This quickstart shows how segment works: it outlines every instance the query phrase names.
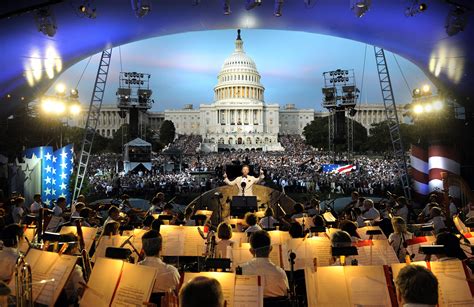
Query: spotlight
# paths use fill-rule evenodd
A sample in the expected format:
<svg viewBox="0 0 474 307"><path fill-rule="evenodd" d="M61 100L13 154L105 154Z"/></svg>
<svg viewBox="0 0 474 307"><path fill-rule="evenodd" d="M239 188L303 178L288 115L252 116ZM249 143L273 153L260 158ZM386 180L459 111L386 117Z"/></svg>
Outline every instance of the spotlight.
<svg viewBox="0 0 474 307"><path fill-rule="evenodd" d="M96 17L96 9L94 6L93 8L90 0L86 0L78 7L78 11L81 16L82 14L82 17L86 17L91 19L95 19Z"/></svg>
<svg viewBox="0 0 474 307"><path fill-rule="evenodd" d="M424 94L426 94L430 93L430 86L428 84L424 84L426 85L423 85L422 90Z"/></svg>
<svg viewBox="0 0 474 307"><path fill-rule="evenodd" d="M60 83L56 85L55 89L57 93L57 94L62 95L65 93L66 88L64 84Z"/></svg>
<svg viewBox="0 0 474 307"><path fill-rule="evenodd" d="M282 9L284 1L285 0L275 0L274 7L274 16L277 17L281 17L282 15Z"/></svg>
<svg viewBox="0 0 474 307"><path fill-rule="evenodd" d="M74 104L70 106L70 111L71 115L78 115L81 111L81 106L78 104Z"/></svg>
<svg viewBox="0 0 474 307"><path fill-rule="evenodd" d="M407 7L405 11L405 15L408 17L411 17L423 12L427 10L427 4L422 2L421 4L419 0L412 0L408 7Z"/></svg>
<svg viewBox="0 0 474 307"><path fill-rule="evenodd" d="M262 0L246 0L246 10L250 10L256 7L261 5L262 4Z"/></svg>
<svg viewBox="0 0 474 307"><path fill-rule="evenodd" d="M53 110L54 106L54 103L50 98L46 98L42 100L41 108L45 113L49 113Z"/></svg>
<svg viewBox="0 0 474 307"><path fill-rule="evenodd" d="M427 113L429 113L433 111L433 106L430 104L426 104L424 107L424 111Z"/></svg>
<svg viewBox="0 0 474 307"><path fill-rule="evenodd" d="M443 107L443 102L441 100L437 100L435 101L434 101L432 105L434 110L436 111L440 111Z"/></svg>
<svg viewBox="0 0 474 307"><path fill-rule="evenodd" d="M421 90L418 88L417 88L413 90L413 98L418 98L421 94Z"/></svg>
<svg viewBox="0 0 474 307"><path fill-rule="evenodd" d="M361 17L368 11L371 4L371 0L352 0L352 3L351 8L355 15L360 18Z"/></svg>
<svg viewBox="0 0 474 307"><path fill-rule="evenodd" d="M230 4L230 0L222 0L223 5L224 15L230 15L231 13Z"/></svg>
<svg viewBox="0 0 474 307"><path fill-rule="evenodd" d="M56 33L57 28L56 23L54 16L51 12L49 7L45 7L47 8L38 9L36 12L35 18L38 30L39 31L46 35L50 37L53 37Z"/></svg>
<svg viewBox="0 0 474 307"><path fill-rule="evenodd" d="M78 90L76 89L71 89L70 94L71 97L77 99L79 97Z"/></svg>
<svg viewBox="0 0 474 307"><path fill-rule="evenodd" d="M423 113L424 109L422 105L415 105L413 109L413 110L415 114L419 114Z"/></svg>
<svg viewBox="0 0 474 307"><path fill-rule="evenodd" d="M147 0L131 0L131 5L134 12L137 17L141 18L145 16L150 12L151 12L151 1Z"/></svg>
<svg viewBox="0 0 474 307"><path fill-rule="evenodd" d="M460 32L464 31L468 21L467 16L465 9L464 9L460 7L456 7L455 9L451 10L446 19L445 27L446 31L446 33L450 36L452 36Z"/></svg>

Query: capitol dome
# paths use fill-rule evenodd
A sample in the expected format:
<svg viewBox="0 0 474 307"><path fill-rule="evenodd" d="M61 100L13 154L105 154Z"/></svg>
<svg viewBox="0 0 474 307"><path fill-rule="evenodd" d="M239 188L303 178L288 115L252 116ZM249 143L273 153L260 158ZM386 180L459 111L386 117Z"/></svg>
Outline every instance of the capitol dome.
<svg viewBox="0 0 474 307"><path fill-rule="evenodd" d="M218 75L218 82L214 89L216 103L241 103L244 101L248 103L263 103L264 99L264 87L261 85L260 80L261 76L258 72L256 65L252 58L246 54L243 48L243 41L241 38L241 32L239 28L238 33L235 43L235 50L225 61Z"/></svg>

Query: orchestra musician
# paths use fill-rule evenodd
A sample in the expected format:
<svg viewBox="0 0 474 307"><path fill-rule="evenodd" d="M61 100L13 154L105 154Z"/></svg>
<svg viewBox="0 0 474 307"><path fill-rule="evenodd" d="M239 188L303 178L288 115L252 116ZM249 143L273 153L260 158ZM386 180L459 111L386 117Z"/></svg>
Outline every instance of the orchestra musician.
<svg viewBox="0 0 474 307"><path fill-rule="evenodd" d="M241 265L243 275L258 275L262 277L263 291L264 297L277 297L286 296L289 288L287 276L284 270L271 262L269 258L269 255L272 249L270 235L265 231L261 230L253 233L250 237L250 251L254 258L251 260Z"/></svg>
<svg viewBox="0 0 474 307"><path fill-rule="evenodd" d="M37 215L39 211L39 210L43 208L43 202L42 204L41 194L35 194L33 198L34 200L34 201L30 206L30 213Z"/></svg>
<svg viewBox="0 0 474 307"><path fill-rule="evenodd" d="M217 230L217 236L219 240L216 245L216 254L217 258L230 258L230 256L228 252L228 248L232 248L235 242L231 240L232 236L232 229L230 225L224 222L223 222L218 225Z"/></svg>
<svg viewBox="0 0 474 307"><path fill-rule="evenodd" d="M15 267L17 259L20 255L18 250L19 238L23 236L23 230L19 224L10 224L1 231L0 240L4 243L0 250L0 281L8 282L12 277Z"/></svg>
<svg viewBox="0 0 474 307"><path fill-rule="evenodd" d="M159 232L155 230L148 230L142 237L142 244L145 255L145 259L137 264L156 268L157 273L153 289L153 293L163 293L168 291L177 289L180 281L180 274L176 268L163 262L160 257L162 246L162 238Z"/></svg>
<svg viewBox="0 0 474 307"><path fill-rule="evenodd" d="M224 178L224 182L228 185L232 186L236 186L239 190L239 196L253 196L253 186L261 182L265 178L263 169L260 169L260 173L259 177L256 177L249 175L250 169L249 165L244 165L241 171L243 176L240 176L231 181L228 178L225 172L223 176Z"/></svg>

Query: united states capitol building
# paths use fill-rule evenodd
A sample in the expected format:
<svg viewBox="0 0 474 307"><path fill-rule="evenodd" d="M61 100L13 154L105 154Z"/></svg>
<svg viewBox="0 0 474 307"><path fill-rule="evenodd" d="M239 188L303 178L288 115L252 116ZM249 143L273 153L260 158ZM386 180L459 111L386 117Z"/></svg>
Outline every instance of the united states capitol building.
<svg viewBox="0 0 474 307"><path fill-rule="evenodd" d="M148 111L140 114L139 119L141 130L147 127L158 133L163 120L169 120L173 122L178 135L200 135L202 139L200 150L207 152L222 150L250 150L279 151L284 149L278 141L278 135L301 135L305 127L316 117L323 117L330 114L326 112L317 112L313 109L299 109L293 104L287 104L282 107L276 103L265 103L265 89L261 82L261 76L258 71L255 62L244 51L244 44L239 29L233 53L224 62L220 71L217 76L217 83L214 89L214 102L210 104L201 104L197 109L191 104L186 105L181 109L166 110L162 112ZM128 118L121 118L119 108L115 105L105 105L101 109L97 130L102 136L111 138L121 125L128 122ZM385 110L382 104L357 105L357 114L352 118L369 130L371 125L385 120ZM88 113L84 111L84 115L75 125L83 127ZM403 119L404 108L402 104L397 108L400 121Z"/></svg>

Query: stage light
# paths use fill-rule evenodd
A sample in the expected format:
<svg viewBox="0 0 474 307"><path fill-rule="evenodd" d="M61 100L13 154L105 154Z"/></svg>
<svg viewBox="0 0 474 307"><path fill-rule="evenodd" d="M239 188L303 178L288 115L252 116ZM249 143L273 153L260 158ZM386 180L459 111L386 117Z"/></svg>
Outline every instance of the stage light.
<svg viewBox="0 0 474 307"><path fill-rule="evenodd" d="M421 92L422 91L418 88L417 88L413 90L413 97L416 98L419 96L420 96Z"/></svg>
<svg viewBox="0 0 474 307"><path fill-rule="evenodd" d="M46 113L50 113L54 108L55 104L52 99L48 98L44 98L42 101L41 107L44 112Z"/></svg>
<svg viewBox="0 0 474 307"><path fill-rule="evenodd" d="M274 7L274 16L277 17L281 17L282 15L282 9L284 1L285 0L275 0Z"/></svg>
<svg viewBox="0 0 474 307"><path fill-rule="evenodd" d="M447 35L452 36L463 31L467 25L468 19L467 14L464 8L458 6L450 11L446 19L445 27Z"/></svg>
<svg viewBox="0 0 474 307"><path fill-rule="evenodd" d="M426 104L424 107L424 112L429 113L433 111L433 106L430 104Z"/></svg>
<svg viewBox="0 0 474 307"><path fill-rule="evenodd" d="M440 111L443 107L443 102L441 100L437 100L435 101L434 101L432 105L434 110L436 111Z"/></svg>
<svg viewBox="0 0 474 307"><path fill-rule="evenodd" d="M82 5L79 6L78 9L79 14L83 17L94 19L96 18L96 9L94 6L93 8L90 0L85 0Z"/></svg>
<svg viewBox="0 0 474 307"><path fill-rule="evenodd" d="M250 10L256 7L261 5L262 4L262 0L246 0L246 10Z"/></svg>
<svg viewBox="0 0 474 307"><path fill-rule="evenodd" d="M56 33L57 28L56 23L54 16L51 12L49 7L45 7L47 8L38 9L36 12L35 18L38 30L39 31L46 35L50 37L53 37Z"/></svg>
<svg viewBox="0 0 474 307"><path fill-rule="evenodd" d="M230 4L230 0L222 0L224 15L230 15L231 13Z"/></svg>
<svg viewBox="0 0 474 307"><path fill-rule="evenodd" d="M421 12L425 11L426 9L427 11L427 4L425 3L420 3L418 6L418 10Z"/></svg>
<svg viewBox="0 0 474 307"><path fill-rule="evenodd" d="M76 89L72 89L71 88L70 93L71 98L77 99L79 97L78 90Z"/></svg>
<svg viewBox="0 0 474 307"><path fill-rule="evenodd" d="M66 89L65 85L61 83L60 83L56 85L55 89L57 94L63 95L65 93Z"/></svg>
<svg viewBox="0 0 474 307"><path fill-rule="evenodd" d="M415 114L419 114L423 113L424 109L423 106L418 104L419 105L415 105L413 109L413 110Z"/></svg>
<svg viewBox="0 0 474 307"><path fill-rule="evenodd" d="M70 111L71 115L76 116L74 115L78 115L81 111L81 106L78 104L74 104L70 106Z"/></svg>
<svg viewBox="0 0 474 307"><path fill-rule="evenodd" d="M424 86L423 84L422 90L424 94L428 94L430 91L430 86L426 84Z"/></svg>
<svg viewBox="0 0 474 307"><path fill-rule="evenodd" d="M131 5L134 12L137 17L141 18L145 16L149 13L151 12L151 2L148 0L131 0Z"/></svg>
<svg viewBox="0 0 474 307"><path fill-rule="evenodd" d="M7 94L7 98L11 98L11 95L9 94Z"/></svg>
<svg viewBox="0 0 474 307"><path fill-rule="evenodd" d="M349 114L352 118L353 117L356 115L357 111L357 110L353 108L349 110Z"/></svg>
<svg viewBox="0 0 474 307"><path fill-rule="evenodd" d="M371 3L371 0L353 0L352 3L351 8L355 15L360 18L361 17L368 11Z"/></svg>

